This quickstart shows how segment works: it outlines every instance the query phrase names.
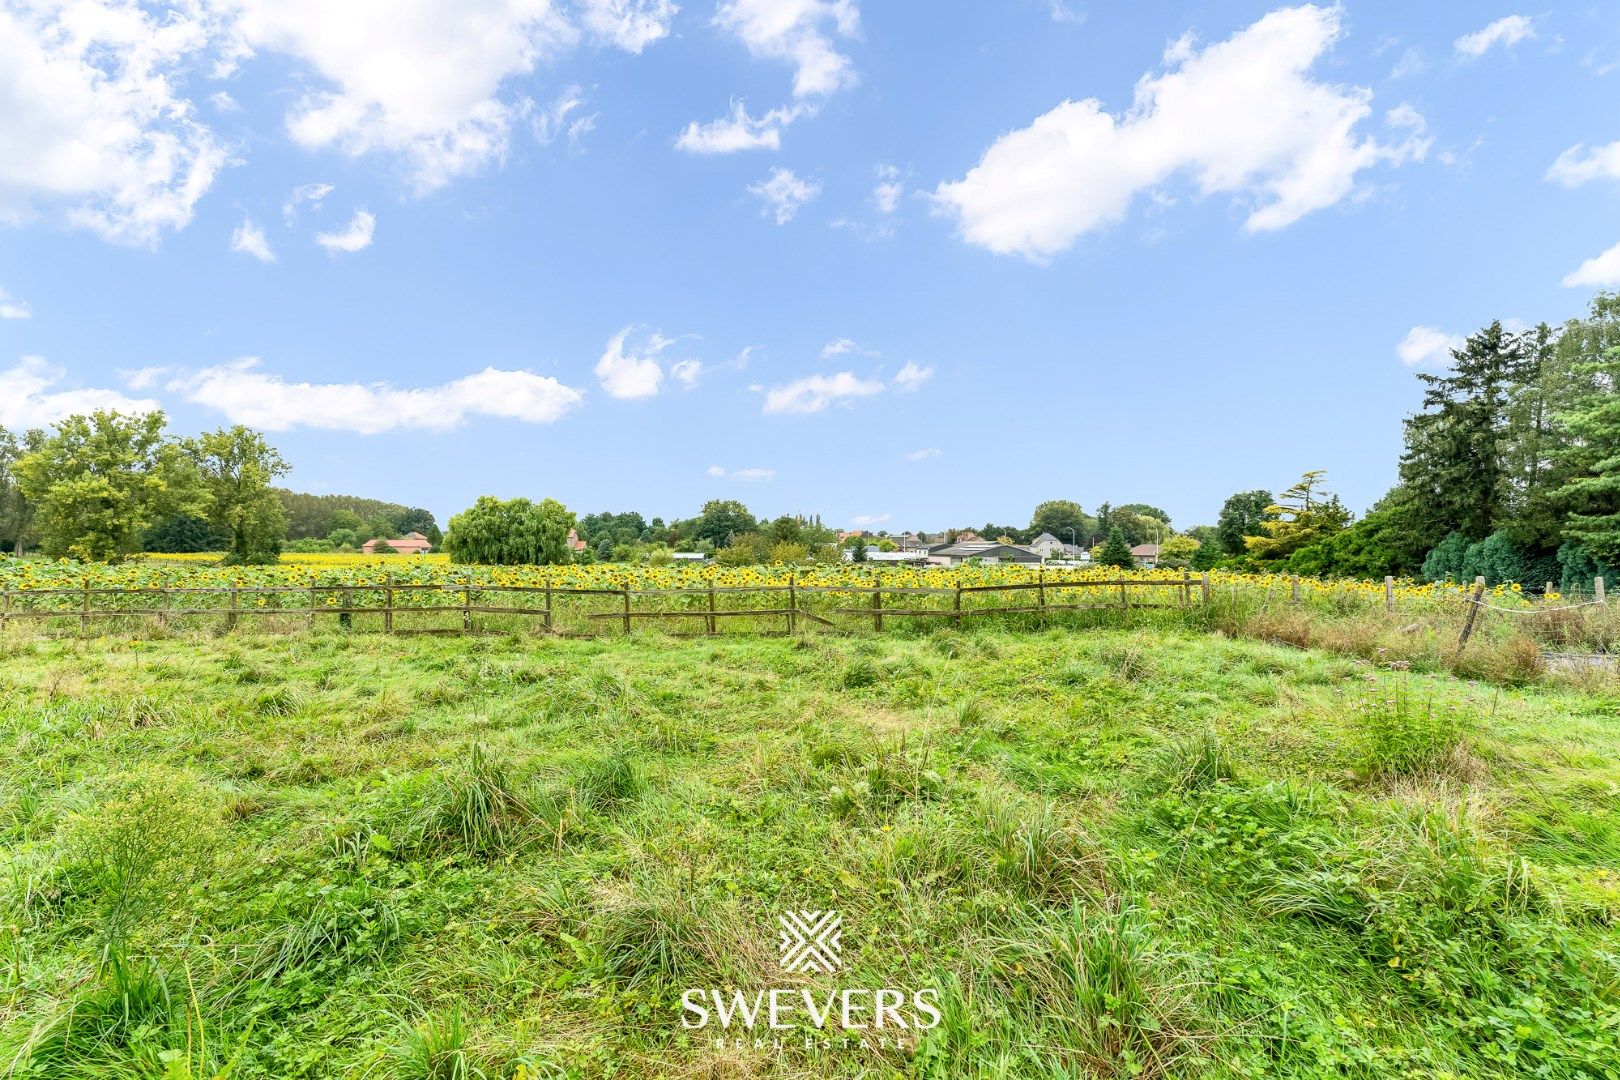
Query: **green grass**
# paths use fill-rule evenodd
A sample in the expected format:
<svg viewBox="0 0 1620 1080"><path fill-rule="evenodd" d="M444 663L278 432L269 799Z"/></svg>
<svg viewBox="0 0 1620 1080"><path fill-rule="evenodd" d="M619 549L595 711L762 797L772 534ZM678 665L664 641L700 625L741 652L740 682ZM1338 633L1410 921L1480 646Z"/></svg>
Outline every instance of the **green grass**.
<svg viewBox="0 0 1620 1080"><path fill-rule="evenodd" d="M1620 1077L1620 685L1490 684L1378 667L1364 659L1162 626L1156 630L988 629L853 637L557 640L350 635L0 640L0 1076L177 1078L926 1077ZM938 987L941 1022L910 1048L806 1045L796 1030L781 1050L719 1047L680 1026L683 988ZM833 907L844 915L844 973L787 976L777 968L775 916L783 909Z"/></svg>

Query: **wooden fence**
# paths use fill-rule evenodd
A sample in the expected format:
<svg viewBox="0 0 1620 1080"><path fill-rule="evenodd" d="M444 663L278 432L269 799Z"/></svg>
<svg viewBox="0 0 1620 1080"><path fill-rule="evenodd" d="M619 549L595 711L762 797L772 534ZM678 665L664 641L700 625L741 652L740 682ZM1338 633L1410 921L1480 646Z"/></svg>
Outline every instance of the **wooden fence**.
<svg viewBox="0 0 1620 1080"><path fill-rule="evenodd" d="M881 632L887 620L930 617L960 627L966 619L1013 614L1044 616L1062 612L1192 607L1210 602L1210 575L1178 579L1054 580L945 588L884 586L880 583L827 586L799 585L791 574L786 584L673 589L591 588L483 583L473 579L436 583L315 584L290 586L166 587L123 588L96 586L0 591L0 632L14 621L37 620L74 623L86 634L109 619L150 619L165 627L184 620L220 620L229 631L256 619L291 620L313 630L323 617L336 617L341 627L352 628L357 617L380 616L382 632L400 632L399 620L421 616L451 616L451 626L415 627L414 632L471 632L480 629L474 616L501 616L536 621L545 632L561 634L563 621L630 632L638 620L701 621L703 634L717 634L722 618L782 619L786 634L807 626L866 626ZM762 606L721 607L721 598L751 597L764 601ZM981 598L1009 596L1011 603L974 603ZM580 606L608 608L581 612Z"/></svg>

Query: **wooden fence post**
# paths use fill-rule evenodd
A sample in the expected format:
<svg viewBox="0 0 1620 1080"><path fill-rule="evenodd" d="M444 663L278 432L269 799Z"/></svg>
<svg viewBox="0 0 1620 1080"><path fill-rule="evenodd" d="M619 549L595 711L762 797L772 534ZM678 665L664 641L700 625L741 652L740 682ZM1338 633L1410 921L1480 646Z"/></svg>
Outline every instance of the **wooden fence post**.
<svg viewBox="0 0 1620 1080"><path fill-rule="evenodd" d="M631 594L628 580L627 578L623 588L623 630L628 635L631 631L632 620L631 619Z"/></svg>
<svg viewBox="0 0 1620 1080"><path fill-rule="evenodd" d="M1553 582L1549 581L1544 584L1544 588L1542 597L1545 604L1554 590L1554 586Z"/></svg>
<svg viewBox="0 0 1620 1080"><path fill-rule="evenodd" d="M88 634L89 626L89 614L91 603L91 590L88 578L82 583L84 589L81 616L81 633Z"/></svg>
<svg viewBox="0 0 1620 1080"><path fill-rule="evenodd" d="M345 629L352 629L352 614L348 611L353 605L353 590L345 586L341 591L340 607L343 609L339 616L340 626Z"/></svg>
<svg viewBox="0 0 1620 1080"><path fill-rule="evenodd" d="M1038 570L1038 606L1041 608L1040 615L1044 626L1048 617L1045 610L1047 601L1044 585L1044 566Z"/></svg>
<svg viewBox="0 0 1620 1080"><path fill-rule="evenodd" d="M384 628L386 633L392 633L394 629L394 599L393 578L391 572L385 576L385 601Z"/></svg>
<svg viewBox="0 0 1620 1080"><path fill-rule="evenodd" d="M1293 603L1298 603L1300 594L1299 581L1299 577L1296 573L1290 576L1290 601Z"/></svg>
<svg viewBox="0 0 1620 1080"><path fill-rule="evenodd" d="M1594 579L1594 599L1597 604L1606 606L1605 582L1602 576L1596 576Z"/></svg>
<svg viewBox="0 0 1620 1080"><path fill-rule="evenodd" d="M553 631L553 602L552 583L549 570L545 580L544 609L544 628L549 632Z"/></svg>
<svg viewBox="0 0 1620 1080"><path fill-rule="evenodd" d="M873 631L882 631L882 592L881 585L876 585L873 590L872 604L873 610Z"/></svg>
<svg viewBox="0 0 1620 1080"><path fill-rule="evenodd" d="M708 635L715 635L717 631L715 612L716 608L716 593L714 580L712 576L708 580L707 600L709 613L706 619L706 630Z"/></svg>
<svg viewBox="0 0 1620 1080"><path fill-rule="evenodd" d="M1206 571L1201 574L1201 592L1202 604L1207 608L1210 602L1211 586L1210 572Z"/></svg>
<svg viewBox="0 0 1620 1080"><path fill-rule="evenodd" d="M1457 649L1457 657L1460 658L1463 650L1472 633L1480 607L1486 584L1485 577L1481 575L1476 577L1474 590L1469 602L1469 607L1460 636Z"/></svg>
<svg viewBox="0 0 1620 1080"><path fill-rule="evenodd" d="M1190 606L1190 590L1191 580L1189 571L1184 570L1183 575L1179 598L1180 606L1185 607Z"/></svg>
<svg viewBox="0 0 1620 1080"><path fill-rule="evenodd" d="M160 616L160 624L164 629L168 629L170 624L170 618L169 611L172 605L172 588L166 585L162 589L162 610Z"/></svg>
<svg viewBox="0 0 1620 1080"><path fill-rule="evenodd" d="M789 602L788 615L788 631L791 636L796 632L797 617L796 604L796 574L790 571L788 587Z"/></svg>
<svg viewBox="0 0 1620 1080"><path fill-rule="evenodd" d="M12 590L8 587L3 592L3 607L0 607L0 632L4 631L9 621L12 604Z"/></svg>
<svg viewBox="0 0 1620 1080"><path fill-rule="evenodd" d="M1394 612L1394 576L1386 575L1384 580L1385 600L1385 606L1386 612Z"/></svg>
<svg viewBox="0 0 1620 1080"><path fill-rule="evenodd" d="M315 626L315 617L318 604L318 593L315 583L314 575L312 574L309 588L310 596L309 609L307 619L307 631L313 631Z"/></svg>
<svg viewBox="0 0 1620 1080"><path fill-rule="evenodd" d="M471 618L471 601L472 587L470 574L464 577L462 592L463 596L462 612L463 616L463 633L470 632L472 627Z"/></svg>
<svg viewBox="0 0 1620 1080"><path fill-rule="evenodd" d="M238 626L239 594L237 584L233 581L230 590L230 604L227 619L227 628L234 631Z"/></svg>
<svg viewBox="0 0 1620 1080"><path fill-rule="evenodd" d="M962 615L961 606L963 589L959 579L956 585L953 606L953 623L955 628L959 630L961 626Z"/></svg>

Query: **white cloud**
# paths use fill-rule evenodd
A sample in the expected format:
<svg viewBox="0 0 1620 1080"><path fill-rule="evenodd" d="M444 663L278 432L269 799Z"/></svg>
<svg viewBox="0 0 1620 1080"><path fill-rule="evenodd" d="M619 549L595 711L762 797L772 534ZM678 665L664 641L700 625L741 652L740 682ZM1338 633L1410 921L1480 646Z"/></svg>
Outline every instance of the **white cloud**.
<svg viewBox="0 0 1620 1080"><path fill-rule="evenodd" d="M862 380L849 370L832 375L812 375L765 391L764 412L768 414L783 413L809 414L818 412L833 404L847 404L858 398L874 395L883 392L884 384L875 380Z"/></svg>
<svg viewBox="0 0 1620 1080"><path fill-rule="evenodd" d="M718 465L711 465L706 471L709 476L716 478L747 482L758 482L772 479L776 473L774 469L756 467L728 470Z"/></svg>
<svg viewBox="0 0 1620 1080"><path fill-rule="evenodd" d="M1458 54L1477 59L1494 47L1510 48L1523 40L1535 38L1536 34L1530 17L1515 14L1498 19L1480 30L1461 36L1455 40L1454 46Z"/></svg>
<svg viewBox="0 0 1620 1080"><path fill-rule="evenodd" d="M1256 203L1245 222L1249 232L1279 229L1352 194L1358 172L1380 162L1421 160L1431 142L1409 122L1418 115L1410 109L1390 119L1406 121L1399 143L1389 145L1356 134L1356 126L1371 113L1370 90L1315 81L1307 73L1341 36L1339 8L1299 7L1276 10L1228 39L1201 50L1186 36L1165 51L1166 73L1145 75L1136 85L1133 106L1118 117L1105 111L1098 100L1066 101L1022 129L1000 136L962 179L937 186L938 206L955 216L963 239L999 253L1017 253L1039 262L1071 247L1081 235L1122 219L1139 193L1155 188L1182 170L1190 171L1200 195L1231 194Z"/></svg>
<svg viewBox="0 0 1620 1080"><path fill-rule="evenodd" d="M127 413L144 413L158 409L158 402L148 399L133 399L111 389L73 389L50 391L66 377L64 369L47 363L41 356L21 356L18 366L0 372L0 428L23 429L48 426L70 415L105 410Z"/></svg>
<svg viewBox="0 0 1620 1080"><path fill-rule="evenodd" d="M222 411L231 422L275 432L301 426L374 434L397 429L450 430L476 415L546 424L555 422L582 403L582 393L551 378L526 371L489 368L438 386L399 390L384 382L370 384L289 382L258 370L259 359L250 357L175 377L167 386L189 402Z"/></svg>
<svg viewBox="0 0 1620 1080"><path fill-rule="evenodd" d="M1620 141L1601 146L1590 148L1581 143L1564 151L1547 171L1545 179L1571 187L1600 179L1620 179Z"/></svg>
<svg viewBox="0 0 1620 1080"><path fill-rule="evenodd" d="M880 164L877 168L878 182L873 191L873 201L880 213L887 215L895 213L905 189L900 170L892 165Z"/></svg>
<svg viewBox="0 0 1620 1080"><path fill-rule="evenodd" d="M136 390L148 389L156 385L168 369L160 366L148 366L133 370L127 370L119 369L119 373L128 388Z"/></svg>
<svg viewBox="0 0 1620 1080"><path fill-rule="evenodd" d="M14 3L0 6L0 221L23 222L41 208L64 208L69 221L120 243L154 244L165 231L183 228L228 157L226 149L196 117L193 105L175 93L177 78L208 44L210 15L204 4L165 5L161 17L123 0L79 0L73 3Z"/></svg>
<svg viewBox="0 0 1620 1080"><path fill-rule="evenodd" d="M715 23L741 41L754 57L789 62L795 69L793 92L796 98L823 96L853 85L858 80L851 59L834 48L834 37L855 38L860 32L860 13L854 0L724 0L716 10Z"/></svg>
<svg viewBox="0 0 1620 1080"><path fill-rule="evenodd" d="M884 523L891 519L891 514L887 513L856 515L851 519L852 524L859 527L863 527Z"/></svg>
<svg viewBox="0 0 1620 1080"><path fill-rule="evenodd" d="M633 399L657 395L662 383L663 370L657 356L673 342L655 332L641 350L626 349L626 341L633 328L626 327L613 336L593 369L603 388L611 397L622 399Z"/></svg>
<svg viewBox="0 0 1620 1080"><path fill-rule="evenodd" d="M671 22L680 9L670 0L583 0L581 16L584 27L595 35L627 52L639 55L645 48L668 35Z"/></svg>
<svg viewBox="0 0 1620 1080"><path fill-rule="evenodd" d="M766 180L748 187L748 191L763 200L762 214L774 218L776 224L782 225L791 220L803 206L818 196L822 187L817 181L800 179L792 170L775 166Z"/></svg>
<svg viewBox="0 0 1620 1080"><path fill-rule="evenodd" d="M334 185L323 182L312 182L295 187L282 207L283 216L289 225L295 220L300 204L308 202L313 209L320 209L323 200L335 190Z"/></svg>
<svg viewBox="0 0 1620 1080"><path fill-rule="evenodd" d="M276 257L267 240L263 228L250 219L246 219L233 231L230 242L230 251L249 255L263 262L271 263L276 261Z"/></svg>
<svg viewBox="0 0 1620 1080"><path fill-rule="evenodd" d="M703 367L702 363L695 359L682 359L671 365L670 372L674 378L688 388L694 386L702 373Z"/></svg>
<svg viewBox="0 0 1620 1080"><path fill-rule="evenodd" d="M401 158L418 193L429 191L502 158L507 149L511 122L522 106L499 95L504 81L531 72L539 61L557 54L577 40L578 32L549 0L461 0L453 5L431 0L238 0L234 29L241 51L265 49L283 53L307 65L323 88L305 92L289 112L286 129L295 142L308 149L334 149L354 157L379 152Z"/></svg>
<svg viewBox="0 0 1620 1080"><path fill-rule="evenodd" d="M1413 326L1395 348L1396 354L1402 363L1410 367L1425 366L1443 366L1451 363L1451 350L1464 348L1465 340L1461 335L1446 333L1434 327Z"/></svg>
<svg viewBox="0 0 1620 1080"><path fill-rule="evenodd" d="M1078 5L1069 0L1048 0L1048 13L1055 22L1079 24L1085 20L1085 13Z"/></svg>
<svg viewBox="0 0 1620 1080"><path fill-rule="evenodd" d="M743 102L733 100L729 116L702 124L692 121L678 136L675 143L676 149L695 154L722 154L755 149L780 149L782 128L812 110L798 107L774 109L759 117L749 115Z"/></svg>
<svg viewBox="0 0 1620 1080"><path fill-rule="evenodd" d="M1418 75L1427 70L1427 62L1421 50L1414 45L1404 50L1391 70L1390 79L1399 79Z"/></svg>
<svg viewBox="0 0 1620 1080"><path fill-rule="evenodd" d="M847 337L833 340L824 345L820 353L821 359L827 359L846 354L853 354L870 357L876 357L882 355L876 350L865 348L853 340Z"/></svg>
<svg viewBox="0 0 1620 1080"><path fill-rule="evenodd" d="M913 361L908 361L895 376L893 381L896 387L902 391L915 391L932 378L934 371L933 366L922 366Z"/></svg>
<svg viewBox="0 0 1620 1080"><path fill-rule="evenodd" d="M348 225L341 232L318 232L315 237L317 243L332 253L354 253L369 247L373 241L375 225L375 216L367 211L361 210L356 212Z"/></svg>
<svg viewBox="0 0 1620 1080"><path fill-rule="evenodd" d="M939 457L943 455L943 450L933 447L929 447L916 450L906 455L908 461L918 462Z"/></svg>
<svg viewBox="0 0 1620 1080"><path fill-rule="evenodd" d="M585 104L582 88L575 85L565 89L548 108L535 110L531 125L536 139L543 145L548 145L561 135L565 134L570 142L577 142L580 137L594 128L597 114L577 116L570 120L569 116Z"/></svg>
<svg viewBox="0 0 1620 1080"><path fill-rule="evenodd" d="M0 288L0 320L16 320L29 319L32 315L31 306L27 301L10 295L4 288Z"/></svg>
<svg viewBox="0 0 1620 1080"><path fill-rule="evenodd" d="M1620 285L1620 244L1616 244L1595 257L1586 260L1575 270L1563 278L1562 284L1567 287Z"/></svg>
<svg viewBox="0 0 1620 1080"><path fill-rule="evenodd" d="M224 113L240 111L242 107L227 91L221 90L209 96L208 100L217 111Z"/></svg>

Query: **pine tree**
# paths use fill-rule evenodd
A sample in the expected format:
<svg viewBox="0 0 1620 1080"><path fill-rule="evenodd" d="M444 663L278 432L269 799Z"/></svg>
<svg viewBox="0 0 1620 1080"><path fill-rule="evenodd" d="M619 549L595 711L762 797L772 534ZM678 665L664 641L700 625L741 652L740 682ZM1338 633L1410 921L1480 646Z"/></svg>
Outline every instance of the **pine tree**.
<svg viewBox="0 0 1620 1080"><path fill-rule="evenodd" d="M1601 360L1581 365L1576 372L1592 381L1577 397L1573 408L1559 418L1571 441L1565 461L1575 475L1556 493L1572 507L1564 535L1582 544L1595 558L1611 564L1620 559L1620 347L1610 348Z"/></svg>
<svg viewBox="0 0 1620 1080"><path fill-rule="evenodd" d="M1414 493L1411 527L1420 532L1429 547L1454 530L1472 539L1483 539L1508 517L1511 489L1506 451L1510 391L1532 373L1533 363L1524 337L1505 331L1498 320L1468 338L1464 348L1453 351L1453 367L1443 375L1420 374L1418 378L1426 385L1422 412L1406 422L1406 450L1400 465L1401 481Z"/></svg>
<svg viewBox="0 0 1620 1080"><path fill-rule="evenodd" d="M1098 557L1099 565L1130 569L1135 567L1135 561L1128 544L1121 530L1117 527L1111 527L1108 533L1106 541Z"/></svg>

